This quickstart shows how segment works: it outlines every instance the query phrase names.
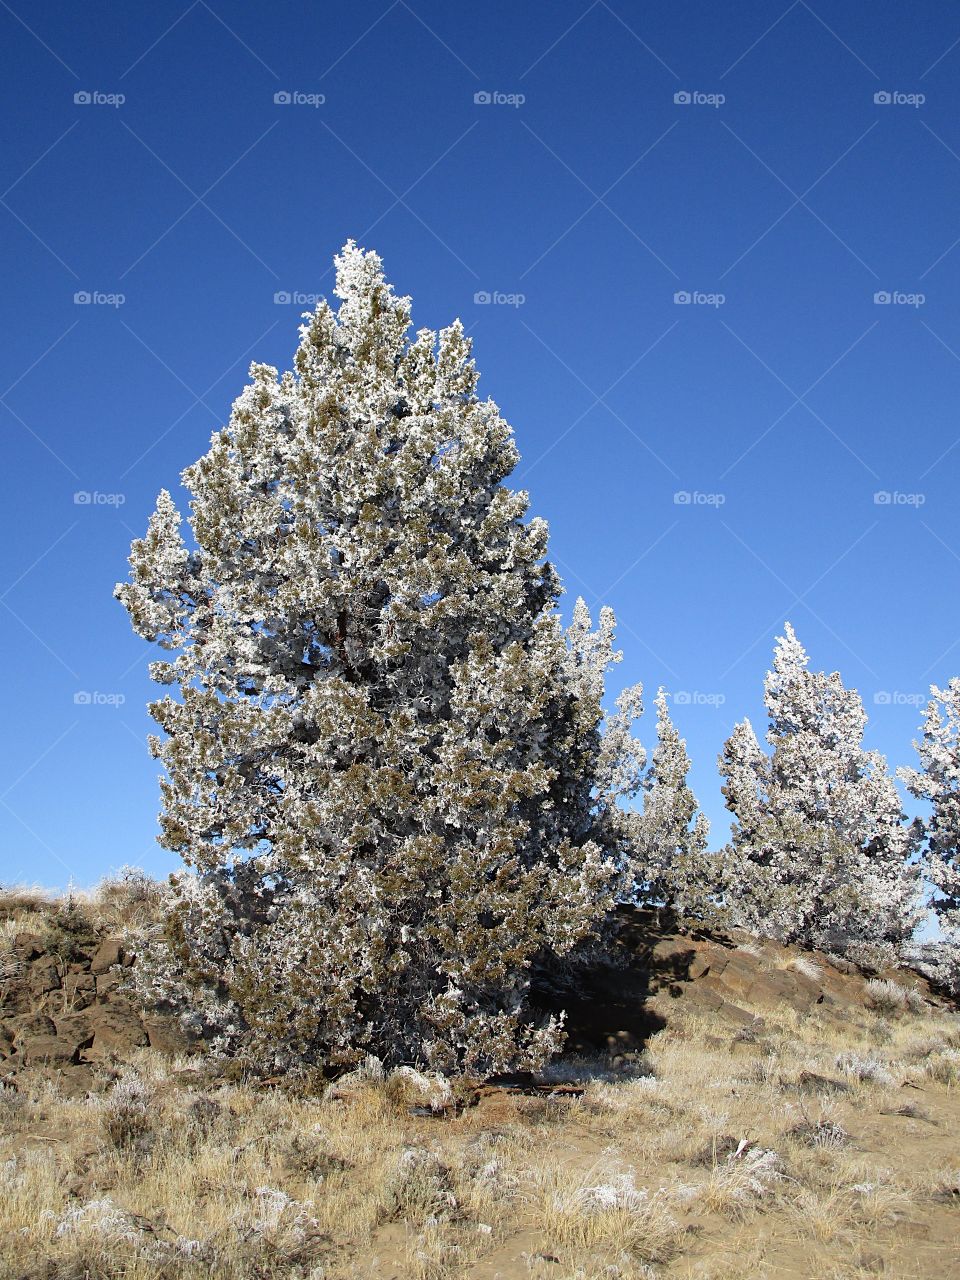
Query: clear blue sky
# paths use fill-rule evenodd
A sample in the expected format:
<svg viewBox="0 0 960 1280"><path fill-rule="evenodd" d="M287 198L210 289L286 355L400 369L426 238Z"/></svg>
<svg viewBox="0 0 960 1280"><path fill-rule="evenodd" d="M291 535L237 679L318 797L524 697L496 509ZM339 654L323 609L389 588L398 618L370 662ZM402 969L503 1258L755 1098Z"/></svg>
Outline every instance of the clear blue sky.
<svg viewBox="0 0 960 1280"><path fill-rule="evenodd" d="M736 718L762 719L761 686L775 637L790 618L819 668L839 669L868 705L870 745L907 764L926 687L960 671L957 617L960 345L960 10L933 0L708 3L704 0L454 4L426 1L126 4L1 1L3 147L0 214L3 326L0 415L7 461L1 592L7 692L0 811L0 879L85 884L126 861L162 875L176 862L156 845L157 767L146 751L149 653L110 594L162 487L172 488L226 418L252 358L288 367L301 308L274 295L330 291L332 255L349 236L380 252L399 291L414 295L415 324L439 327L459 314L473 334L482 383L515 428L533 512L546 516L568 594L615 607L626 657L618 675L686 694L675 715L694 759L693 781L720 843L728 831L714 759ZM475 294L523 295L523 300L475 303ZM876 503L877 491L910 499Z"/></svg>

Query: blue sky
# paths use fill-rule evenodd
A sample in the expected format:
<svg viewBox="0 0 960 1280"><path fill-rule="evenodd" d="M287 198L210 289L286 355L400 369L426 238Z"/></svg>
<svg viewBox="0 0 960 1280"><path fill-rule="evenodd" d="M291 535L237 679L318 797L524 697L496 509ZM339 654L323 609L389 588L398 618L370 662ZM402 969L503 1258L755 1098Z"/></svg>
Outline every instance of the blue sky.
<svg viewBox="0 0 960 1280"><path fill-rule="evenodd" d="M957 393L960 388L960 12L936 2L629 3L625 0L458 6L427 0L330 3L159 3L146 7L0 0L0 37L8 59L0 96L9 128L0 166L0 261L4 282L0 414L7 464L1 579L8 707L0 789L0 879L86 884L128 861L165 874L176 862L156 845L157 767L146 751L149 652L110 593L162 487L172 488L222 424L254 358L288 368L302 306L275 298L329 292L332 256L349 236L379 251L399 292L413 294L415 324L439 327L459 314L473 334L482 385L515 428L532 511L547 517L568 595L615 607L625 656L617 678L670 688L694 763L692 779L720 844L728 832L714 759L736 719L762 720L762 681L776 636L790 618L818 668L839 669L868 706L868 744L907 764L927 687L960 671Z"/></svg>

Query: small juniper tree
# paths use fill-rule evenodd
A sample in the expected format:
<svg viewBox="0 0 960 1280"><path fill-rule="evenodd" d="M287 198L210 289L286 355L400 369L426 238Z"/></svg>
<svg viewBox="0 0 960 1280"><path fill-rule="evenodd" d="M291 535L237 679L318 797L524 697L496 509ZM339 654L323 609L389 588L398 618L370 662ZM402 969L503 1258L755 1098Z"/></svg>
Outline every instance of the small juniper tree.
<svg viewBox="0 0 960 1280"><path fill-rule="evenodd" d="M518 459L511 432L494 403L476 397L477 375L461 324L410 336L410 299L395 296L377 257L349 243L336 260L338 311L323 301L304 326L291 373L256 363L224 429L181 478L191 495L192 550L181 537L179 512L163 491L145 537L132 545L130 582L116 588L137 632L176 655L150 666L153 679L180 690L149 708L166 736L150 746L165 768L160 842L193 870L173 876L167 921L142 963L144 994L190 1019L215 1048L280 1070L318 1062L351 1063L367 1054L444 1069L494 1070L538 1064L562 1042L558 1020L538 1024L528 1009L529 965L542 952L564 953L583 941L611 903L616 869L611 854L620 771L601 732L603 673L612 656L612 618L605 614L596 638L580 612L569 646L557 621L558 578L545 558L548 531L542 519L524 520L528 496L503 484Z"/></svg>
<svg viewBox="0 0 960 1280"><path fill-rule="evenodd" d="M933 685L922 726L922 739L913 742L921 761L922 770L904 769L899 771L911 794L931 804L930 818L919 824L926 837L923 864L924 873L934 890L933 904L943 937L926 949L933 960L934 977L960 995L960 678L953 677L944 689Z"/></svg>
<svg viewBox="0 0 960 1280"><path fill-rule="evenodd" d="M669 908L679 919L691 922L717 918L718 861L706 852L710 823L702 812L688 783L690 763L685 744L672 720L665 690L659 688L655 703L657 718L657 740L644 781L643 812L634 816L631 827L635 863L634 896Z"/></svg>
<svg viewBox="0 0 960 1280"><path fill-rule="evenodd" d="M868 948L890 956L910 938L917 923L918 873L910 860L916 849L915 831L906 825L899 797L882 754L862 748L866 716L858 693L844 688L838 673L809 672L807 656L788 623L765 681L769 755L762 750L748 720L737 726L719 757L726 806L734 815L731 842L724 852L728 906L746 927L780 939L866 957Z"/></svg>
<svg viewBox="0 0 960 1280"><path fill-rule="evenodd" d="M614 859L621 884L629 872L632 826L629 804L642 792L646 751L632 732L633 723L643 715L642 684L630 685L617 696L614 712L606 715L602 706L609 668L622 660L622 652L615 650L615 619L612 609L602 608L594 631L588 607L581 597L577 600L566 636L568 649L567 682L585 721L579 739L583 755L566 763L577 775L592 779L592 817L595 836ZM598 739L592 727L596 725L603 725Z"/></svg>

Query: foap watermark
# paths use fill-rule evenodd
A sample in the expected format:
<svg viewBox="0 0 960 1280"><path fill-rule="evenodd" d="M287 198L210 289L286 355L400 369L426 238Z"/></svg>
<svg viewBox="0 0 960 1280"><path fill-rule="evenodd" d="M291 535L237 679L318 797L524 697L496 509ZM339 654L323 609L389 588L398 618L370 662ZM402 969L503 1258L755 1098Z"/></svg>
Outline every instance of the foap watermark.
<svg viewBox="0 0 960 1280"><path fill-rule="evenodd" d="M873 301L875 305L907 306L917 308L924 305L926 301L926 295L921 292L906 292L895 290L891 291L882 290L874 292Z"/></svg>
<svg viewBox="0 0 960 1280"><path fill-rule="evenodd" d="M873 699L874 705L883 706L907 706L915 708L925 706L930 695L917 692L907 692L896 690L879 690L874 693Z"/></svg>
<svg viewBox="0 0 960 1280"><path fill-rule="evenodd" d="M321 300L321 294L282 290L274 292L273 299L275 305L295 305L316 307Z"/></svg>
<svg viewBox="0 0 960 1280"><path fill-rule="evenodd" d="M73 298L74 305L90 305L109 306L117 308L125 304L126 295L122 293L111 293L95 290L91 291L81 290L74 293Z"/></svg>
<svg viewBox="0 0 960 1280"><path fill-rule="evenodd" d="M710 292L681 290L675 292L673 296L674 305L707 306L717 308L725 304L727 295L719 292Z"/></svg>
<svg viewBox="0 0 960 1280"><path fill-rule="evenodd" d="M119 507L125 504L126 496L121 493L104 493L97 491L76 491L73 496L74 505L87 506L108 506Z"/></svg>
<svg viewBox="0 0 960 1280"><path fill-rule="evenodd" d="M526 295L522 293L509 293L495 290L491 291L481 290L474 293L473 300L475 305L493 305L519 307L526 303Z"/></svg>
<svg viewBox="0 0 960 1280"><path fill-rule="evenodd" d="M107 93L98 90L90 91L76 91L73 95L73 101L75 105L85 105L108 106L118 108L126 102L126 96L122 93Z"/></svg>
<svg viewBox="0 0 960 1280"><path fill-rule="evenodd" d="M310 93L297 90L286 90L273 93L273 101L275 105L284 105L307 106L317 109L326 103L326 95L322 93Z"/></svg>
<svg viewBox="0 0 960 1280"><path fill-rule="evenodd" d="M874 505L883 506L908 506L918 508L926 504L926 494L918 492L884 491L875 491L873 498Z"/></svg>
<svg viewBox="0 0 960 1280"><path fill-rule="evenodd" d="M873 101L875 105L886 105L909 106L915 109L925 104L926 100L926 95L922 93L906 93L899 91L876 91L873 95Z"/></svg>
<svg viewBox="0 0 960 1280"><path fill-rule="evenodd" d="M689 705L719 707L726 703L726 697L723 693L694 690L678 690L673 693L672 697L675 705Z"/></svg>
<svg viewBox="0 0 960 1280"><path fill-rule="evenodd" d="M126 702L125 694L82 690L74 693L73 698L74 704L80 706L109 706L120 707Z"/></svg>
<svg viewBox="0 0 960 1280"><path fill-rule="evenodd" d="M673 100L674 104L679 105L710 106L716 109L725 104L726 96L722 93L708 93L700 91L681 90L674 93Z"/></svg>
<svg viewBox="0 0 960 1280"><path fill-rule="evenodd" d="M507 93L500 91L476 91L473 96L474 105L488 105L509 106L518 108L526 102L526 95L522 93Z"/></svg>
<svg viewBox="0 0 960 1280"><path fill-rule="evenodd" d="M726 495L722 493L714 493L682 490L674 492L673 499L674 505L683 506L706 506L719 507L724 505L726 501Z"/></svg>

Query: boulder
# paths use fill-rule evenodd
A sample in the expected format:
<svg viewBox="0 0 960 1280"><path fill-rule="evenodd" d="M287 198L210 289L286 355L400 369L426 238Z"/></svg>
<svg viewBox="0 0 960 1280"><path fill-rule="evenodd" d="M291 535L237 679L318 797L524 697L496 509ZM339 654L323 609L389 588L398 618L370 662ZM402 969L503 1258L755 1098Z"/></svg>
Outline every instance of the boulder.
<svg viewBox="0 0 960 1280"><path fill-rule="evenodd" d="M53 1019L42 1013L29 1013L31 1014L18 1017L14 1020L14 1025L18 1038L22 1039L26 1036L52 1036L56 1034L56 1027Z"/></svg>
<svg viewBox="0 0 960 1280"><path fill-rule="evenodd" d="M32 963L28 981L31 992L38 996L61 988L62 982L57 960L54 956L44 955Z"/></svg>
<svg viewBox="0 0 960 1280"><path fill-rule="evenodd" d="M96 992L96 979L88 972L68 972L64 979L64 993L65 999L73 1008L81 1009L93 1002Z"/></svg>
<svg viewBox="0 0 960 1280"><path fill-rule="evenodd" d="M737 1027L748 1026L756 1030L761 1031L765 1029L765 1025L762 1019L749 1011L728 1001L722 1001L716 1012L729 1023Z"/></svg>
<svg viewBox="0 0 960 1280"><path fill-rule="evenodd" d="M45 945L43 940L39 935L28 932L17 933L14 939L13 949L20 958L26 961L32 960L42 955L45 950Z"/></svg>
<svg viewBox="0 0 960 1280"><path fill-rule="evenodd" d="M105 974L112 966L122 964L124 957L123 947L120 941L116 939L107 939L101 943L93 957L90 966L90 971L95 975Z"/></svg>
<svg viewBox="0 0 960 1280"><path fill-rule="evenodd" d="M696 980L702 978L712 971L711 957L703 951L699 951L694 957L689 966L689 975L690 980Z"/></svg>
<svg viewBox="0 0 960 1280"><path fill-rule="evenodd" d="M44 1069L42 1074L57 1086L59 1092L69 1098L82 1098L96 1089L97 1080L92 1068L82 1064L72 1063Z"/></svg>
<svg viewBox="0 0 960 1280"><path fill-rule="evenodd" d="M78 1049L89 1047L92 1042L94 1033L89 1018L82 1013L74 1012L55 1018L56 1034L58 1038L74 1040Z"/></svg>
<svg viewBox="0 0 960 1280"><path fill-rule="evenodd" d="M96 1006L85 1012L93 1031L92 1043L84 1055L91 1059L105 1057L112 1053L123 1055L131 1050L148 1044L148 1037L133 1007L120 1004Z"/></svg>
<svg viewBox="0 0 960 1280"><path fill-rule="evenodd" d="M73 1037L65 1037L45 1035L25 1037L22 1043L22 1054L28 1065L47 1064L56 1065L69 1064L75 1061L79 1052L79 1046Z"/></svg>
<svg viewBox="0 0 960 1280"><path fill-rule="evenodd" d="M110 971L103 973L98 973L95 979L97 999L102 999L117 988L122 980L122 974L117 971Z"/></svg>
<svg viewBox="0 0 960 1280"><path fill-rule="evenodd" d="M173 1018L145 1017L143 1021L143 1027L147 1035L150 1047L162 1053L173 1056L191 1052L192 1041Z"/></svg>
<svg viewBox="0 0 960 1280"><path fill-rule="evenodd" d="M758 966L755 956L735 954L730 956L718 977L718 984L721 989L739 999L746 999L752 987L756 984L758 976Z"/></svg>
<svg viewBox="0 0 960 1280"><path fill-rule="evenodd" d="M805 1013L816 1001L820 993L819 987L808 980L802 986L793 973L786 970L756 974L754 983L748 988L747 997L748 1003L770 1008L780 1005L787 1005Z"/></svg>

